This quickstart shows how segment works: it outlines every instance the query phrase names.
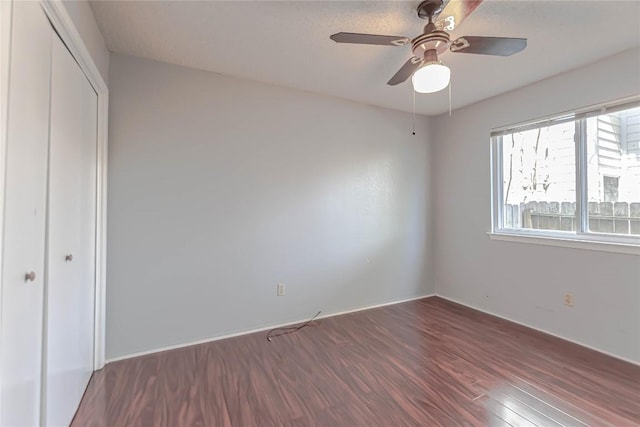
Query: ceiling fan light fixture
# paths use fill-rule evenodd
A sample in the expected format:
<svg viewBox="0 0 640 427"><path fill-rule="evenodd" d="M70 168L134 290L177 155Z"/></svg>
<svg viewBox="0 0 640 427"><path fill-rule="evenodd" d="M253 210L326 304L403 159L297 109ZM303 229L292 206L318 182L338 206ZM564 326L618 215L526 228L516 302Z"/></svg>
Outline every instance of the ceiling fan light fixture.
<svg viewBox="0 0 640 427"><path fill-rule="evenodd" d="M444 89L449 85L450 79L450 68L438 61L433 61L425 64L414 73L412 77L412 83L415 91L421 93L434 93Z"/></svg>

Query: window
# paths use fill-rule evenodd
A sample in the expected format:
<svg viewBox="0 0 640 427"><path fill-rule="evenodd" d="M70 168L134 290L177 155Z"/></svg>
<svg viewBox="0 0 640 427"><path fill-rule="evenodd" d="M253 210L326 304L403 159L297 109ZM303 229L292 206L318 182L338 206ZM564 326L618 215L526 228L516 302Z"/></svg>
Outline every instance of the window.
<svg viewBox="0 0 640 427"><path fill-rule="evenodd" d="M622 243L635 245L640 244L640 99L620 104L606 105L492 131L493 211L493 232L498 233Z"/></svg>

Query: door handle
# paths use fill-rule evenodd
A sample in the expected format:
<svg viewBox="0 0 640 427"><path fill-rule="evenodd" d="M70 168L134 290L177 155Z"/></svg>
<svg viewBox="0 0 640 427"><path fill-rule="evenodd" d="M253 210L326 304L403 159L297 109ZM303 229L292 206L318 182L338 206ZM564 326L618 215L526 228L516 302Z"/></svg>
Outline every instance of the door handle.
<svg viewBox="0 0 640 427"><path fill-rule="evenodd" d="M65 262L69 262L73 261L73 256L72 254L68 254L66 255L65 256Z"/></svg>
<svg viewBox="0 0 640 427"><path fill-rule="evenodd" d="M36 275L34 271L30 271L32 272L25 273L25 274L24 278L25 282L31 282L35 281Z"/></svg>

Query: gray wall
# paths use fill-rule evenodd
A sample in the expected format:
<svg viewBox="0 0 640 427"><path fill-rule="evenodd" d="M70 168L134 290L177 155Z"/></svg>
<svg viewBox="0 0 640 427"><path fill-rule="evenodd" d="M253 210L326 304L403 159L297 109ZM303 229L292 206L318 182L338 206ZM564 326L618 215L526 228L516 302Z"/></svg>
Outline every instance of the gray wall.
<svg viewBox="0 0 640 427"><path fill-rule="evenodd" d="M433 293L430 176L431 163L428 118L418 116L417 135L411 136L411 115L141 59L111 54L110 95L107 308L107 359L134 353L310 317L321 309L325 314ZM287 285L287 296L276 297L277 282Z"/></svg>
<svg viewBox="0 0 640 427"><path fill-rule="evenodd" d="M110 55L101 32L100 31L88 0L64 0L63 4L86 46L97 68L105 82L108 82L109 60Z"/></svg>
<svg viewBox="0 0 640 427"><path fill-rule="evenodd" d="M435 247L436 290L438 294L621 357L640 362L640 260L639 256L490 240L486 233L490 230L490 154L489 133L491 128L532 119L550 114L640 93L640 50L634 49L590 65L456 111L451 118L443 116L433 119L434 199L434 216L437 227ZM563 305L564 292L574 293L575 305L572 309Z"/></svg>

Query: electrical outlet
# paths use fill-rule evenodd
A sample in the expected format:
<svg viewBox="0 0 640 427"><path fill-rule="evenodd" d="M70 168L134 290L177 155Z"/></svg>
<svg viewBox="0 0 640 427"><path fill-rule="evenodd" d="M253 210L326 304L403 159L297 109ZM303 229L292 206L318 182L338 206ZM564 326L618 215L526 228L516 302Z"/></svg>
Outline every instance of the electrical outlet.
<svg viewBox="0 0 640 427"><path fill-rule="evenodd" d="M285 284L279 283L277 286L277 296L284 296L285 294Z"/></svg>
<svg viewBox="0 0 640 427"><path fill-rule="evenodd" d="M564 296L564 305L571 307L575 306L574 305L574 301L573 294L571 293L565 293Z"/></svg>

